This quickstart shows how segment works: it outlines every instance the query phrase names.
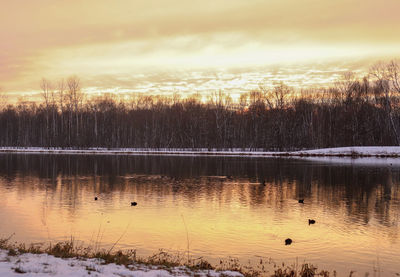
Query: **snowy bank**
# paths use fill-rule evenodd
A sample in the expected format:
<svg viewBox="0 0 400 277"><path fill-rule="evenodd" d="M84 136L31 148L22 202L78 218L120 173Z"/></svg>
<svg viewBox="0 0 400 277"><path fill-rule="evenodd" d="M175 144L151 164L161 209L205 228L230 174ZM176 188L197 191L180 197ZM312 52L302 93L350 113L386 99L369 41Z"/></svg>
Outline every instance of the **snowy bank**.
<svg viewBox="0 0 400 277"><path fill-rule="evenodd" d="M224 276L237 277L244 277L241 273L233 271L199 270L192 270L184 266L167 268L168 267L151 266L140 264L136 264L126 267L122 265L110 264L106 264L100 259L88 259L68 258L64 259L55 257L47 254L33 254L29 253L18 255L9 255L8 250L0 249L0 276L8 277L9 276L21 276L21 272L25 276L68 276L72 277L81 276L119 276L124 277L133 276L137 277L182 276L205 276L220 277Z"/></svg>
<svg viewBox="0 0 400 277"><path fill-rule="evenodd" d="M296 158L313 162L332 164L366 166L400 166L400 147L352 147L330 148L311 150L293 152L297 155L292 155Z"/></svg>
<svg viewBox="0 0 400 277"><path fill-rule="evenodd" d="M238 148L221 149L207 148L90 148L80 149L70 148L18 147L0 147L0 153L31 153L54 154L77 154L90 155L92 154L105 155L109 154L114 155L174 155L197 156L234 156L239 157L243 156L254 157L275 157L279 156L286 157L351 157L355 158L362 157L385 157L396 158L400 157L400 146L359 146L355 147L350 147L328 148L311 150L291 151L262 151L262 149Z"/></svg>
<svg viewBox="0 0 400 277"><path fill-rule="evenodd" d="M395 157L400 156L400 146L359 146L355 147L349 147L327 148L303 151L289 152L296 155L323 156L350 156L348 157L355 156L363 156L367 157L371 156L378 157Z"/></svg>

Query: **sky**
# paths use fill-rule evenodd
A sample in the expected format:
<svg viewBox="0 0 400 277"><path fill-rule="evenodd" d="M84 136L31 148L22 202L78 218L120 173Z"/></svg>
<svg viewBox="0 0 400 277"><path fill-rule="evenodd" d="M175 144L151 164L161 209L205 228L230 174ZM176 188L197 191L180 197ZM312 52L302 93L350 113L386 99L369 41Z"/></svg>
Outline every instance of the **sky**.
<svg viewBox="0 0 400 277"><path fill-rule="evenodd" d="M260 85L283 81L295 87L317 86L330 84L346 71L365 72L375 61L392 59L400 57L400 0L220 0L117 0L113 1L107 0L0 0L0 92L14 99L34 95L40 91L40 79L45 78L55 81L76 74L81 80L83 90L90 93L113 92L121 94L131 93L170 94L209 93L221 89L234 95L256 88Z"/></svg>

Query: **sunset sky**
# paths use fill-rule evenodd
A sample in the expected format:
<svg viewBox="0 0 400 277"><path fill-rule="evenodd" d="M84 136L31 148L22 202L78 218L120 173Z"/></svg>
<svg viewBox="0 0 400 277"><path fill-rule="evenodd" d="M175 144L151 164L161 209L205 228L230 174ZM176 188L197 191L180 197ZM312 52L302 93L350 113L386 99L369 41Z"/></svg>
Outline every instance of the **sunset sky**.
<svg viewBox="0 0 400 277"><path fill-rule="evenodd" d="M196 92L205 93L222 89L234 95L256 87L261 83L269 83L282 80L293 86L305 86L322 85L332 82L344 71L353 70L362 72L377 60L386 60L400 57L400 0L338 0L332 1L310 0L158 0L115 0L39 0L33 1L11 0L0 0L0 91L14 99L23 95L36 94L40 89L39 83L42 77L54 80L74 74L80 77L85 92L111 92L122 93L139 92L156 94L177 92L182 94Z"/></svg>

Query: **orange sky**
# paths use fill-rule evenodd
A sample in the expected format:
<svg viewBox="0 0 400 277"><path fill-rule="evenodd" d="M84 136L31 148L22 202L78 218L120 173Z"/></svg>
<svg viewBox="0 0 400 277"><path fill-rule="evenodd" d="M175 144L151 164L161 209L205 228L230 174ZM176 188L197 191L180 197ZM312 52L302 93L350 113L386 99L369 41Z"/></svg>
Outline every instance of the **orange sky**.
<svg viewBox="0 0 400 277"><path fill-rule="evenodd" d="M158 0L115 0L38 0L34 1L12 0L1 0L0 13L0 86L2 92L14 97L38 92L41 77L54 80L74 74L79 76L86 91L173 93L210 92L221 88L234 94L257 86L261 82L283 80L293 85L302 86L323 84L331 81L346 70L364 70L376 60L400 57L400 0L338 0L332 1L310 0Z"/></svg>

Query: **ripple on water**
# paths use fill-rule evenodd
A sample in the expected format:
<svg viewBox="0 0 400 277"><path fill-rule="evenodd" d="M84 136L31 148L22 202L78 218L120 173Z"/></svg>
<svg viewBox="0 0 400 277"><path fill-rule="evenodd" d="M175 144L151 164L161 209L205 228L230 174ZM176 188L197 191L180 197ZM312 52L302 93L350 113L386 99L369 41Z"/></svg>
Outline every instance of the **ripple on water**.
<svg viewBox="0 0 400 277"><path fill-rule="evenodd" d="M219 262L218 258L230 256L257 262L260 257L271 258L278 262L292 263L307 261L348 274L348 267L361 272L372 272L374 266L391 272L400 271L397 252L399 248L400 169L388 170L379 166L359 167L351 165L331 165L278 159L226 159L222 158L148 157L119 157L53 156L51 162L38 161L38 155L26 155L22 161L20 156L13 156L16 162L9 164L7 169L0 163L0 193L2 197L0 208L0 223L0 233L4 236L16 231L15 238L24 242L37 241L54 241L68 239L73 235L78 241L96 243L106 248L111 246L120 238L116 247L126 249L137 249L139 255L149 255L156 252L161 248L184 253L189 245L190 254ZM293 240L292 245L284 245L286 237ZM316 224L308 225L308 219L316 219ZM130 204L133 200L139 204L134 208ZM49 165L57 167L56 171L50 170ZM298 199L304 199L304 204L298 203ZM265 186L259 183L265 179Z"/></svg>

